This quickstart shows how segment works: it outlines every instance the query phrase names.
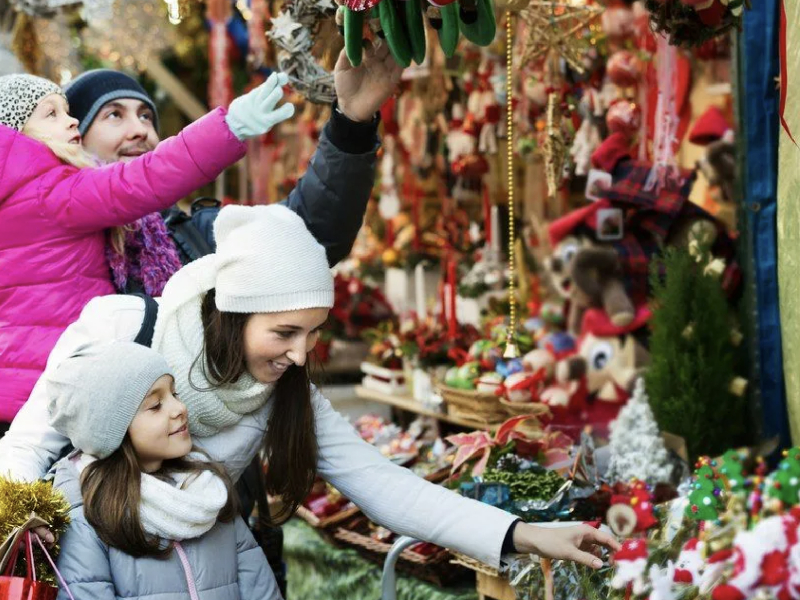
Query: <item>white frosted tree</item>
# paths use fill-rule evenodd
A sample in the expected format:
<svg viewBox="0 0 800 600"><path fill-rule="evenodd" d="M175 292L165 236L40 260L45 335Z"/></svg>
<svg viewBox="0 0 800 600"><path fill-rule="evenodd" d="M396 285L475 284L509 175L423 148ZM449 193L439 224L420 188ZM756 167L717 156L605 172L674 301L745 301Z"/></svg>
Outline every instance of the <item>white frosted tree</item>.
<svg viewBox="0 0 800 600"><path fill-rule="evenodd" d="M610 427L610 461L606 478L609 482L626 481L635 478L653 485L662 482L668 482L672 473L672 468L667 451L650 407L645 389L644 380L640 378L636 383L633 395Z"/></svg>

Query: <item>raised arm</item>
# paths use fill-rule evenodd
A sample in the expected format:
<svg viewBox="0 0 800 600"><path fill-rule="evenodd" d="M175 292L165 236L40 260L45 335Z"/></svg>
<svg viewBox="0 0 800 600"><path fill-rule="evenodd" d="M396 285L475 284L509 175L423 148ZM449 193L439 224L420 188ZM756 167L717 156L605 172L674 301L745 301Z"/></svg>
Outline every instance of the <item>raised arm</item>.
<svg viewBox="0 0 800 600"><path fill-rule="evenodd" d="M39 189L42 208L67 229L75 231L95 231L132 222L147 214L168 208L182 198L215 179L224 169L244 156L246 146L232 132L226 122L226 111L220 107L188 126L176 136L163 140L154 150L127 163L120 162L96 168L78 169L66 166L52 170L45 174Z"/></svg>
<svg viewBox="0 0 800 600"><path fill-rule="evenodd" d="M349 254L362 223L369 198L374 184L376 159L379 142L377 134L378 118L368 123L354 122L339 112L335 104L333 112L320 137L318 148L311 160L305 175L301 178L284 203L302 217L311 233L326 249L329 264L333 266Z"/></svg>
<svg viewBox="0 0 800 600"><path fill-rule="evenodd" d="M375 179L375 164L379 140L376 134L378 123L377 111L394 92L403 71L393 59L385 42L380 42L366 51L361 66L353 67L342 50L334 71L337 98L330 121L326 125L320 138L319 148L311 161L306 173L287 199L287 205L301 216L316 239L326 248L329 262L332 266L349 254L361 225Z"/></svg>
<svg viewBox="0 0 800 600"><path fill-rule="evenodd" d="M141 156L128 163L118 163L95 169L58 168L46 174L39 188L40 200L44 209L69 230L90 231L127 224L147 214L165 209L190 193L214 180L223 170L244 156L246 146L242 141L265 133L294 114L294 107L288 103L276 108L283 96L282 87L288 79L285 74L272 74L268 80L250 92L235 99L228 110L218 108L190 125L179 134L160 143L154 151Z"/></svg>

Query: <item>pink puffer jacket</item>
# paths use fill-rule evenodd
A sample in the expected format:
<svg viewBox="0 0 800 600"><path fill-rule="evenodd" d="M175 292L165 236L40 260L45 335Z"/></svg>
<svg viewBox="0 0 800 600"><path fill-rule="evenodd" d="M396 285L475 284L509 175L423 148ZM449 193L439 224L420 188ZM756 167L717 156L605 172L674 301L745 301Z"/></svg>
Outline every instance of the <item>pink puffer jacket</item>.
<svg viewBox="0 0 800 600"><path fill-rule="evenodd" d="M226 168L244 156L246 146L232 134L225 121L225 110L217 109L184 129L179 135L161 142L155 150L126 164L118 163L94 169L78 169L60 162L46 146L0 124L0 421L11 421L28 397L45 366L48 355L65 328L77 319L84 305L95 296L114 294L108 262L105 256L106 229L127 224L147 214L165 209L198 188L212 181Z"/></svg>

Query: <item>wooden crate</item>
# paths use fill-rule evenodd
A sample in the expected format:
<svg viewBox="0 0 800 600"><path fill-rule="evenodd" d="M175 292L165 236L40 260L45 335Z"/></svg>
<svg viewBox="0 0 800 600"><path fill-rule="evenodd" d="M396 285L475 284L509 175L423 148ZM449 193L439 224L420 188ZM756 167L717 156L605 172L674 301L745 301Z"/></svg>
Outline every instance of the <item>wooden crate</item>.
<svg viewBox="0 0 800 600"><path fill-rule="evenodd" d="M478 571L476 574L476 589L479 600L516 600L515 592L506 579L500 576L494 576Z"/></svg>

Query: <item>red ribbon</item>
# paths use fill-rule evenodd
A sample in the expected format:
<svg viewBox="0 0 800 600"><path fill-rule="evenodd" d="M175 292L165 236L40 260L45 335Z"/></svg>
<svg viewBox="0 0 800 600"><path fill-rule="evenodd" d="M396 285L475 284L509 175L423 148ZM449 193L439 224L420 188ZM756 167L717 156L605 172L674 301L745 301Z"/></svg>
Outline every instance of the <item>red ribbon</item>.
<svg viewBox="0 0 800 600"><path fill-rule="evenodd" d="M784 115L787 97L788 81L788 74L786 50L786 15L784 1L780 0L779 38L780 79L779 114L781 125L793 143L797 146L798 145L793 136Z"/></svg>

